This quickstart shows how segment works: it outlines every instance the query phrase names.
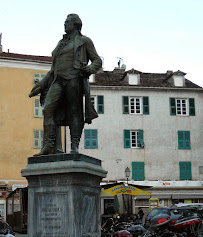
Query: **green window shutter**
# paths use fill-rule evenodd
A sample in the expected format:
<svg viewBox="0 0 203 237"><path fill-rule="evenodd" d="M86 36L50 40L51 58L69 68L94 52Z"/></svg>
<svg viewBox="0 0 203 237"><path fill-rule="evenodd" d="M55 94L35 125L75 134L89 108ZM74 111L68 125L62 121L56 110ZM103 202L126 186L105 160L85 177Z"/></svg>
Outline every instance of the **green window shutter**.
<svg viewBox="0 0 203 237"><path fill-rule="evenodd" d="M104 97L102 96L98 96L97 99L97 103L98 101L97 106L97 110L98 114L104 114Z"/></svg>
<svg viewBox="0 0 203 237"><path fill-rule="evenodd" d="M124 130L124 148L131 148L130 132L130 131L131 130Z"/></svg>
<svg viewBox="0 0 203 237"><path fill-rule="evenodd" d="M175 98L169 98L170 102L170 115L176 115L176 102Z"/></svg>
<svg viewBox="0 0 203 237"><path fill-rule="evenodd" d="M143 130L138 130L138 143L140 148L144 148L144 141L143 134Z"/></svg>
<svg viewBox="0 0 203 237"><path fill-rule="evenodd" d="M179 162L180 178L180 180L190 180L192 179L191 168L191 162Z"/></svg>
<svg viewBox="0 0 203 237"><path fill-rule="evenodd" d="M97 135L97 130L96 129L91 131L92 133L92 147L90 148L95 148L93 149L98 148Z"/></svg>
<svg viewBox="0 0 203 237"><path fill-rule="evenodd" d="M189 98L189 115L191 116L195 116L195 102L194 98Z"/></svg>
<svg viewBox="0 0 203 237"><path fill-rule="evenodd" d="M190 131L185 131L184 134L185 138L184 136L185 144L185 149L191 149L190 144Z"/></svg>
<svg viewBox="0 0 203 237"><path fill-rule="evenodd" d="M191 149L190 144L190 131L178 131L178 149Z"/></svg>
<svg viewBox="0 0 203 237"><path fill-rule="evenodd" d="M95 129L91 130L93 129L85 129L84 132L84 148L89 149L93 148L92 149L98 148L97 130Z"/></svg>
<svg viewBox="0 0 203 237"><path fill-rule="evenodd" d="M129 114L129 98L127 96L123 96L122 98L123 104L123 114Z"/></svg>
<svg viewBox="0 0 203 237"><path fill-rule="evenodd" d="M91 145L91 137L90 130L84 130L84 147L87 148L92 148L90 147Z"/></svg>
<svg viewBox="0 0 203 237"><path fill-rule="evenodd" d="M143 114L149 114L149 97L143 97Z"/></svg>
<svg viewBox="0 0 203 237"><path fill-rule="evenodd" d="M145 179L144 164L145 166L144 162L132 162L132 179L135 180L145 180Z"/></svg>

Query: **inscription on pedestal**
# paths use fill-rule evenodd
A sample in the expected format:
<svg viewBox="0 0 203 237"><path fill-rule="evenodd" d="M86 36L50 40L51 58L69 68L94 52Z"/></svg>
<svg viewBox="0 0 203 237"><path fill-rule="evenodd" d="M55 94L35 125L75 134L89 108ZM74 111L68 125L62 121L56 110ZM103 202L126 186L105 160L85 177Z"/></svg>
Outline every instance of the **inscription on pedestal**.
<svg viewBox="0 0 203 237"><path fill-rule="evenodd" d="M68 236L68 234L66 228L66 224L68 212L68 202L67 197L68 199L67 193L54 193L56 194L48 193L38 193L36 196L36 206L35 206L37 210L35 213L36 213L36 236L45 237L63 237Z"/></svg>

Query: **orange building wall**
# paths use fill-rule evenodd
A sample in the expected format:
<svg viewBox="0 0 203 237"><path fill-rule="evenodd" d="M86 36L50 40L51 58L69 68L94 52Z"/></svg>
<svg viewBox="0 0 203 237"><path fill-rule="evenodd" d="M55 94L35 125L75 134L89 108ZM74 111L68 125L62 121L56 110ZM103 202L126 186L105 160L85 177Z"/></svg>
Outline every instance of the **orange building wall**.
<svg viewBox="0 0 203 237"><path fill-rule="evenodd" d="M27 162L27 158L34 154L39 152L39 149L33 149L33 129L42 129L43 122L43 118L34 118L34 98L29 99L28 95L33 87L33 77L34 73L45 73L45 71L40 71L28 69L6 68L0 68L0 137L0 179L16 179L14 180L25 179L21 177L21 170L26 167Z"/></svg>

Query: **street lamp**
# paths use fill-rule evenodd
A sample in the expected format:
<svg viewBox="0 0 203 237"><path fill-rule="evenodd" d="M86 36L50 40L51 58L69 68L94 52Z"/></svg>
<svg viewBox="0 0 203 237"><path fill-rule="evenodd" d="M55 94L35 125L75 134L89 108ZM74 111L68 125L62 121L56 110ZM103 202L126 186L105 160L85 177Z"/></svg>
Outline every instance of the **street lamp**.
<svg viewBox="0 0 203 237"><path fill-rule="evenodd" d="M130 176L131 170L127 167L125 170L125 175L127 179L127 187L128 185L128 179ZM130 205L129 204L129 194L127 194L127 201L128 215L129 215L130 206L129 208Z"/></svg>
<svg viewBox="0 0 203 237"><path fill-rule="evenodd" d="M128 184L128 179L130 176L131 170L127 167L125 170L125 175L127 179L127 186Z"/></svg>

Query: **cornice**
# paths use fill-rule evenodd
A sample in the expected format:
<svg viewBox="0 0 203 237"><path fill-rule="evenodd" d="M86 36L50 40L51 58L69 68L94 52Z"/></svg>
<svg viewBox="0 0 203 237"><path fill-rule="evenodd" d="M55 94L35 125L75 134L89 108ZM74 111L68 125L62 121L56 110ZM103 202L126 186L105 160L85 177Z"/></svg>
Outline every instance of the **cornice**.
<svg viewBox="0 0 203 237"><path fill-rule="evenodd" d="M49 71L51 67L51 63L43 62L34 62L26 61L14 60L0 59L0 68L12 68L27 69L40 70Z"/></svg>

